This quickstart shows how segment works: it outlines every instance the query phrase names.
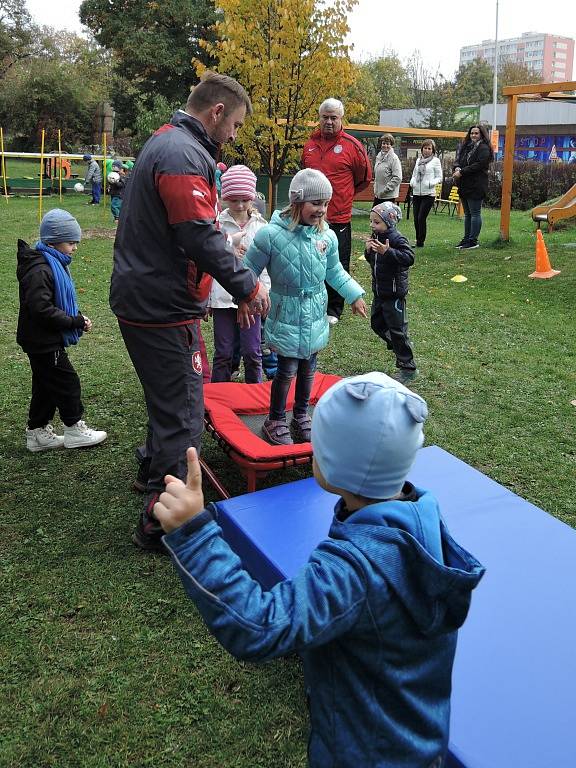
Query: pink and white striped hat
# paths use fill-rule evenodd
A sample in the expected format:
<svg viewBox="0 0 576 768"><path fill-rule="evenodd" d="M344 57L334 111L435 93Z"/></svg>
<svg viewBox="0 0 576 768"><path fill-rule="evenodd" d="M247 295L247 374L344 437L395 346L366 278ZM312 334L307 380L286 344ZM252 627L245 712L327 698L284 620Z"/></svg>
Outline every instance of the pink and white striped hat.
<svg viewBox="0 0 576 768"><path fill-rule="evenodd" d="M256 196L256 176L249 168L243 165L233 165L221 176L221 195L222 199L238 198L254 200Z"/></svg>

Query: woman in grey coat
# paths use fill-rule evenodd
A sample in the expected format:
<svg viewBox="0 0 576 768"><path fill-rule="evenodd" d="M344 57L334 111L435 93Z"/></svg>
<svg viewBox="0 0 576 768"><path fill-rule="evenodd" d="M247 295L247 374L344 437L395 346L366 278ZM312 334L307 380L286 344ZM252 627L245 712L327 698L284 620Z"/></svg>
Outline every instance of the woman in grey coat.
<svg viewBox="0 0 576 768"><path fill-rule="evenodd" d="M402 169L400 161L392 148L394 144L394 138L389 134L384 134L381 138L381 148L375 160L374 171L374 206L386 201L390 201L395 202L399 195L400 186L402 179Z"/></svg>

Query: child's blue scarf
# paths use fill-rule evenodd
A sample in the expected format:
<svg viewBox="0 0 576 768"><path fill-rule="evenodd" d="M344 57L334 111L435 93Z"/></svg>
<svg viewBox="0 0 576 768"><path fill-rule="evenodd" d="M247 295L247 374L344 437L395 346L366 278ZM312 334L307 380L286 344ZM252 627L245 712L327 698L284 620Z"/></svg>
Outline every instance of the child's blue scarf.
<svg viewBox="0 0 576 768"><path fill-rule="evenodd" d="M56 306L70 316L75 317L79 314L74 283L68 270L68 266L71 262L71 257L47 245L40 240L34 246L35 250L41 252L53 272L55 289L55 302ZM77 344L82 333L82 329L73 328L61 331L64 345L66 347L72 344Z"/></svg>

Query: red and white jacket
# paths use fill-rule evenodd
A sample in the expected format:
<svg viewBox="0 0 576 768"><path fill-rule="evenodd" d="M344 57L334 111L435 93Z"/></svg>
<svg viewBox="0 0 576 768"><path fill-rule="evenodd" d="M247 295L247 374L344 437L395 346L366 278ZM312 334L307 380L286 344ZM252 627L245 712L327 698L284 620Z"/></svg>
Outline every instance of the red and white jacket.
<svg viewBox="0 0 576 768"><path fill-rule="evenodd" d="M366 151L361 142L343 130L331 138L324 138L318 128L304 145L301 162L302 167L318 170L326 175L333 187L333 195L327 211L327 220L331 223L349 223L352 215L352 205L355 194L368 186L372 179L372 167Z"/></svg>
<svg viewBox="0 0 576 768"><path fill-rule="evenodd" d="M120 321L141 325L164 326L184 324L204 316L213 276L238 300L249 300L257 293L257 278L234 254L225 237L214 225L216 213L215 161L219 149L198 120L183 111L177 111L169 124L162 126L147 142L140 153L127 183L114 246L114 258L110 296L111 309Z"/></svg>

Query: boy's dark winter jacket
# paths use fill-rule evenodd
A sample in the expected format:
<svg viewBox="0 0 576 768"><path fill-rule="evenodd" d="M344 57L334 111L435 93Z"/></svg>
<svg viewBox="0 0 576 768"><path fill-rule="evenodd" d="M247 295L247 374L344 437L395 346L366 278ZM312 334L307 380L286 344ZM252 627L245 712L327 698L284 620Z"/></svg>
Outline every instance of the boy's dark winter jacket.
<svg viewBox="0 0 576 768"><path fill-rule="evenodd" d="M19 300L20 304L17 331L17 342L26 353L35 354L49 353L63 348L62 330L84 329L85 321L83 315L79 313L76 317L69 316L55 305L55 293L53 273L43 254L30 247L27 243L19 239L17 255L17 277L19 284Z"/></svg>
<svg viewBox="0 0 576 768"><path fill-rule="evenodd" d="M393 228L384 233L373 233L372 237L384 244L387 239L390 247L385 254L379 254L367 247L364 254L371 267L372 277L372 289L375 297L382 299L399 298L405 297L408 292L408 268L414 264L414 255L407 239L397 229Z"/></svg>

